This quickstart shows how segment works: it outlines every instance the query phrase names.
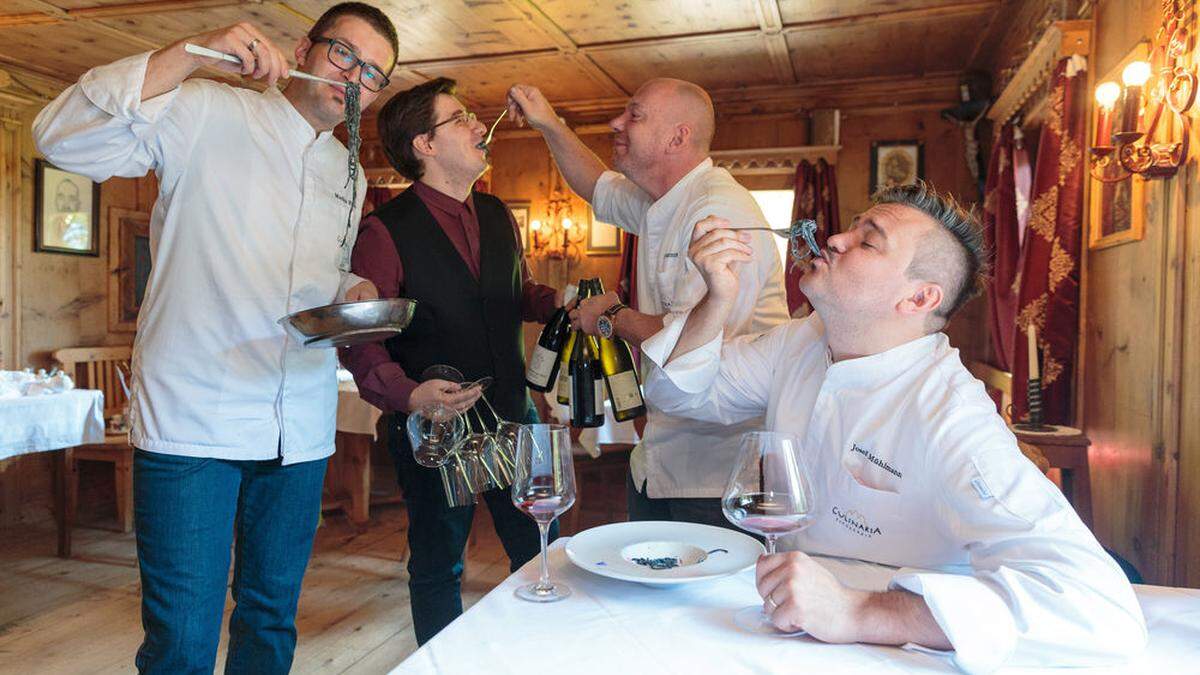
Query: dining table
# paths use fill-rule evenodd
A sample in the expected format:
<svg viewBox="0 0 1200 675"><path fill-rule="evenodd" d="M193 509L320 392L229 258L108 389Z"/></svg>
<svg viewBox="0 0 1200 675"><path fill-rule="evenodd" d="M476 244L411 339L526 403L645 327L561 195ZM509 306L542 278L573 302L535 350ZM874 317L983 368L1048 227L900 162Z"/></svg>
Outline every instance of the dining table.
<svg viewBox="0 0 1200 675"><path fill-rule="evenodd" d="M548 550L551 579L567 583L573 594L556 603L534 604L514 597L514 589L537 579L540 564L536 557L506 579L432 639L391 670L392 675L483 673L522 675L532 672L585 674L646 673L657 675L711 673L726 675L754 673L958 673L950 656L922 649L859 644L827 644L806 636L788 637L750 633L733 625L735 611L762 601L755 589L754 567L725 577L669 586L651 586L600 576L576 567L565 554L566 537L558 539ZM1134 585L1149 628L1149 644L1143 652L1129 662L1098 668L1071 669L1069 673L1179 673L1200 671L1200 590L1146 585ZM816 559L847 585L868 590L883 590L896 569L870 563L830 558ZM1062 668L1001 668L1000 673L1063 673Z"/></svg>
<svg viewBox="0 0 1200 675"><path fill-rule="evenodd" d="M68 489L68 451L77 446L105 442L104 399L102 391L86 389L72 389L56 393L0 398L0 461L20 455L54 451L54 506L59 556L70 556L70 515L73 510L67 503L71 493Z"/></svg>

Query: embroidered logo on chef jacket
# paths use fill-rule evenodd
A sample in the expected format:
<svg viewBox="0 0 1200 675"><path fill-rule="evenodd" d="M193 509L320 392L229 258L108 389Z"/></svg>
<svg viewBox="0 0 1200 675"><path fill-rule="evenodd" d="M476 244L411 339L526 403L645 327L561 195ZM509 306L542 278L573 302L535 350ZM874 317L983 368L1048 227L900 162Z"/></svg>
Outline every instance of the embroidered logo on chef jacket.
<svg viewBox="0 0 1200 675"><path fill-rule="evenodd" d="M864 515L856 510L844 510L836 505L832 507L832 513L840 524L848 530L860 536L867 538L882 534L881 529L877 526L870 525Z"/></svg>

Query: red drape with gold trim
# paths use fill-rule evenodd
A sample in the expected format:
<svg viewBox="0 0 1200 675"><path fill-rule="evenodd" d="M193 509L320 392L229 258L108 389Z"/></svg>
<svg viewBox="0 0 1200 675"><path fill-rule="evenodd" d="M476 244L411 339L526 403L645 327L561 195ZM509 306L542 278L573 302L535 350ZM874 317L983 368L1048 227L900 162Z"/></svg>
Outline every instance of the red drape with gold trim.
<svg viewBox="0 0 1200 675"><path fill-rule="evenodd" d="M994 256L992 275L988 287L991 314L989 325L993 350L993 365L1006 372L1012 369L1018 295L1019 263L1021 250L1015 186L1014 128L1006 124L998 134L989 163L983 210L983 221L987 243Z"/></svg>
<svg viewBox="0 0 1200 675"><path fill-rule="evenodd" d="M1041 354L1040 371L1044 419L1046 423L1069 424L1072 420L1072 390L1078 334L1079 282L1083 207L1083 181L1086 174L1085 148L1086 120L1086 72L1072 68L1072 59L1065 59L1058 64L1051 80L1049 110L1039 141L1018 304L1017 327L1021 338L1031 323L1035 326ZM1014 418L1021 419L1027 414L1027 397L1024 383L1028 380L1027 339L1016 339L1013 360L1014 392Z"/></svg>
<svg viewBox="0 0 1200 675"><path fill-rule="evenodd" d="M793 221L804 218L816 220L817 224L816 240L822 247L827 237L840 231L835 167L829 164L823 159L819 159L815 164L803 159L797 166L794 181ZM790 260L786 268L785 283L789 313L794 316L808 312L810 305L798 286L802 269Z"/></svg>

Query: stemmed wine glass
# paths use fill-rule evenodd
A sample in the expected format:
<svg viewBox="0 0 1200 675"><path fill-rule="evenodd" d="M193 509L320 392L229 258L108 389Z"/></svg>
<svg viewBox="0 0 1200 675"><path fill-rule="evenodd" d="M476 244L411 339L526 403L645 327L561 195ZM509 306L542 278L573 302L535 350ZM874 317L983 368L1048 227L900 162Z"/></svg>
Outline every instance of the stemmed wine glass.
<svg viewBox="0 0 1200 675"><path fill-rule="evenodd" d="M512 498L514 505L535 520L539 529L541 550L541 571L539 581L519 587L515 592L516 597L533 602L552 602L564 599L571 594L571 589L561 582L555 583L550 580L547 556L548 532L553 520L573 505L576 495L570 434L567 426L554 424L531 424L522 426L517 437L515 476L512 485Z"/></svg>
<svg viewBox="0 0 1200 675"><path fill-rule="evenodd" d="M738 456L722 499L722 510L727 519L741 529L761 535L766 539L768 555L775 554L776 538L806 528L815 517L815 495L809 474L803 458L800 439L793 434L783 432L757 431L742 435ZM782 634L771 622L760 604L740 610L734 617L738 626L751 632L767 634Z"/></svg>

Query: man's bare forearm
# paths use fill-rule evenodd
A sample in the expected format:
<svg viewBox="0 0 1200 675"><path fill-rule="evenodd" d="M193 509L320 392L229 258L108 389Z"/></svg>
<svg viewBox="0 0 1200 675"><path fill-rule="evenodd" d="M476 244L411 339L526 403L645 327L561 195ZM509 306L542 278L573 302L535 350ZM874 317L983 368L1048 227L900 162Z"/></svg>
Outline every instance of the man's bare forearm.
<svg viewBox="0 0 1200 675"><path fill-rule="evenodd" d="M149 57L142 89L141 100L145 101L173 90L202 65L200 58L187 53L184 49L184 42L181 41L156 51Z"/></svg>
<svg viewBox="0 0 1200 675"><path fill-rule="evenodd" d="M656 333L662 330L664 315L656 315L644 314L631 309L622 309L616 316L614 320L614 331L617 336L638 347L647 339Z"/></svg>
<svg viewBox="0 0 1200 675"><path fill-rule="evenodd" d="M709 294L694 307L689 316L674 349L666 361L669 362L677 357L690 352L710 342L720 334L729 315L732 310L732 303L713 298Z"/></svg>
<svg viewBox="0 0 1200 675"><path fill-rule="evenodd" d="M606 170L606 166L560 118L542 133L563 176L572 190L590 204L593 200L595 187L602 173Z"/></svg>
<svg viewBox="0 0 1200 675"><path fill-rule="evenodd" d="M954 648L936 621L921 595L901 590L868 593L858 611L860 635L859 642L887 645L917 644L932 649L949 650Z"/></svg>

